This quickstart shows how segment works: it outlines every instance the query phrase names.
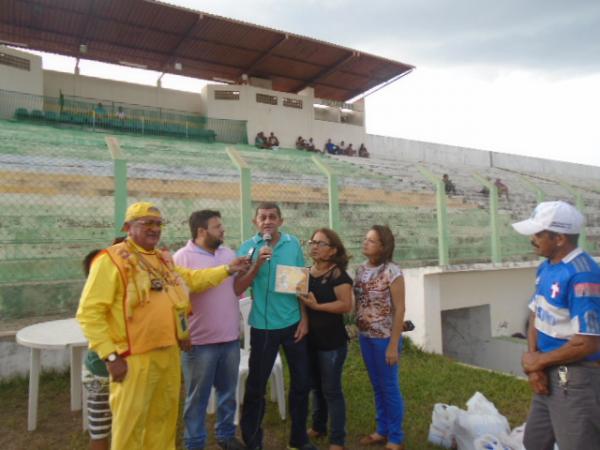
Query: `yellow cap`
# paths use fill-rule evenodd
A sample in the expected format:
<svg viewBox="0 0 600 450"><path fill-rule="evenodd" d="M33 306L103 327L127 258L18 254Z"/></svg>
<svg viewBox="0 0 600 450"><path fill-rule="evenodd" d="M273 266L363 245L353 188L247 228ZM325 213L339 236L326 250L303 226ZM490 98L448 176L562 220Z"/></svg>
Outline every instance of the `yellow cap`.
<svg viewBox="0 0 600 450"><path fill-rule="evenodd" d="M144 217L150 216L155 217L162 218L160 211L154 204L147 202L138 202L129 206L126 212L125 223Z"/></svg>

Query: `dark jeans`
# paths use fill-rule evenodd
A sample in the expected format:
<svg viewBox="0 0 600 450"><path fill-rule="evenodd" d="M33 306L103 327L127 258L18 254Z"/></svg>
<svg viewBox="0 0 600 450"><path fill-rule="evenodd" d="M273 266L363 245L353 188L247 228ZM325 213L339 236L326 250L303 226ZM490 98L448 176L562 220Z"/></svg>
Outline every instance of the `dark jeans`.
<svg viewBox="0 0 600 450"><path fill-rule="evenodd" d="M347 353L347 344L337 349L329 351L321 351L309 348L312 373L312 400L313 404L312 421L312 429L321 433L327 433L328 415L331 419L330 444L343 446L345 442L346 431L345 427L346 421L346 409L344 395L342 389L342 372Z"/></svg>
<svg viewBox="0 0 600 450"><path fill-rule="evenodd" d="M243 439L248 449L262 448L263 432L261 425L265 410L265 398L266 387L280 346L282 346L287 359L290 375L290 389L288 399L291 421L291 433L289 443L291 447L300 447L308 442L308 437L306 431L306 422L308 411L309 377L309 363L306 337L296 344L294 340L294 335L298 324L286 328L274 330L264 330L251 328L250 338L251 348L249 362L249 373L247 378L240 426Z"/></svg>

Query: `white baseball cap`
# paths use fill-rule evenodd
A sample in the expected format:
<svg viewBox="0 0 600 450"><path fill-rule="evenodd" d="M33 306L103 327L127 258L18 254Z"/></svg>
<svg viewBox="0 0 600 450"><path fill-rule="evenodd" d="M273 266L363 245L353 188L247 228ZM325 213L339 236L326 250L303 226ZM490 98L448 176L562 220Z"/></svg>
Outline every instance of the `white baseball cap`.
<svg viewBox="0 0 600 450"><path fill-rule="evenodd" d="M562 234L579 234L584 225L585 221L584 217L574 206L562 201L553 201L549 202L543 202L537 205L529 219L512 224L513 228L519 233L525 235L532 235L540 232L546 230Z"/></svg>

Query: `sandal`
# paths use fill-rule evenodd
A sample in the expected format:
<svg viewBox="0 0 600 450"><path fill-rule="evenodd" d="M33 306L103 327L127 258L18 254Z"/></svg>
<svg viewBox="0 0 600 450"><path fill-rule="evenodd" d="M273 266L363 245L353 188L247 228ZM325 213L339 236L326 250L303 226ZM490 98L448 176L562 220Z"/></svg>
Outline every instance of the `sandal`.
<svg viewBox="0 0 600 450"><path fill-rule="evenodd" d="M359 440L359 444L364 446L373 445L381 445L385 444L387 440L386 437L379 434L375 432L369 435L365 436Z"/></svg>

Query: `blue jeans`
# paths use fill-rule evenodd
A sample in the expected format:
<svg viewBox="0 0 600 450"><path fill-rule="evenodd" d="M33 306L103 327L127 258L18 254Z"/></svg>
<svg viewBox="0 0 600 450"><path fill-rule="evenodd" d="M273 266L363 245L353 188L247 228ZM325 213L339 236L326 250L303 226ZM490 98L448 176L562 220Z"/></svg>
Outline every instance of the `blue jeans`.
<svg viewBox="0 0 600 450"><path fill-rule="evenodd" d="M236 391L240 359L240 345L239 340L229 342L203 345L193 345L191 351L183 353L182 362L184 376L186 396L183 417L185 429L184 434L184 441L187 448L203 448L206 442L207 432L204 424L207 406L213 384L217 394L217 411L216 434L217 440L226 440L235 436L236 428L234 424L234 418L236 407Z"/></svg>
<svg viewBox="0 0 600 450"><path fill-rule="evenodd" d="M252 328L250 337L251 347L249 362L249 372L247 380L240 425L243 439L248 449L262 448L263 432L261 425L265 410L265 398L266 387L280 346L282 346L287 359L290 375L290 388L288 399L291 421L291 432L289 441L290 447L300 447L308 442L308 437L306 431L306 422L308 411L308 399L310 384L308 352L306 337L296 343L294 336L298 323L282 329L268 330Z"/></svg>
<svg viewBox="0 0 600 450"><path fill-rule="evenodd" d="M398 364L390 366L386 363L385 354L390 338L371 338L360 335L359 340L362 356L365 363L374 392L375 398L377 433L386 437L391 444L402 444L404 440L402 425L404 413L404 403L400 390ZM403 343L400 340L399 352Z"/></svg>
<svg viewBox="0 0 600 450"><path fill-rule="evenodd" d="M327 433L328 415L330 419L330 444L344 446L346 433L346 408L344 395L342 389L342 370L347 354L347 344L337 349L329 351L320 351L309 347L309 354L311 362L312 376L312 399L313 403L312 424L312 429L321 433Z"/></svg>

